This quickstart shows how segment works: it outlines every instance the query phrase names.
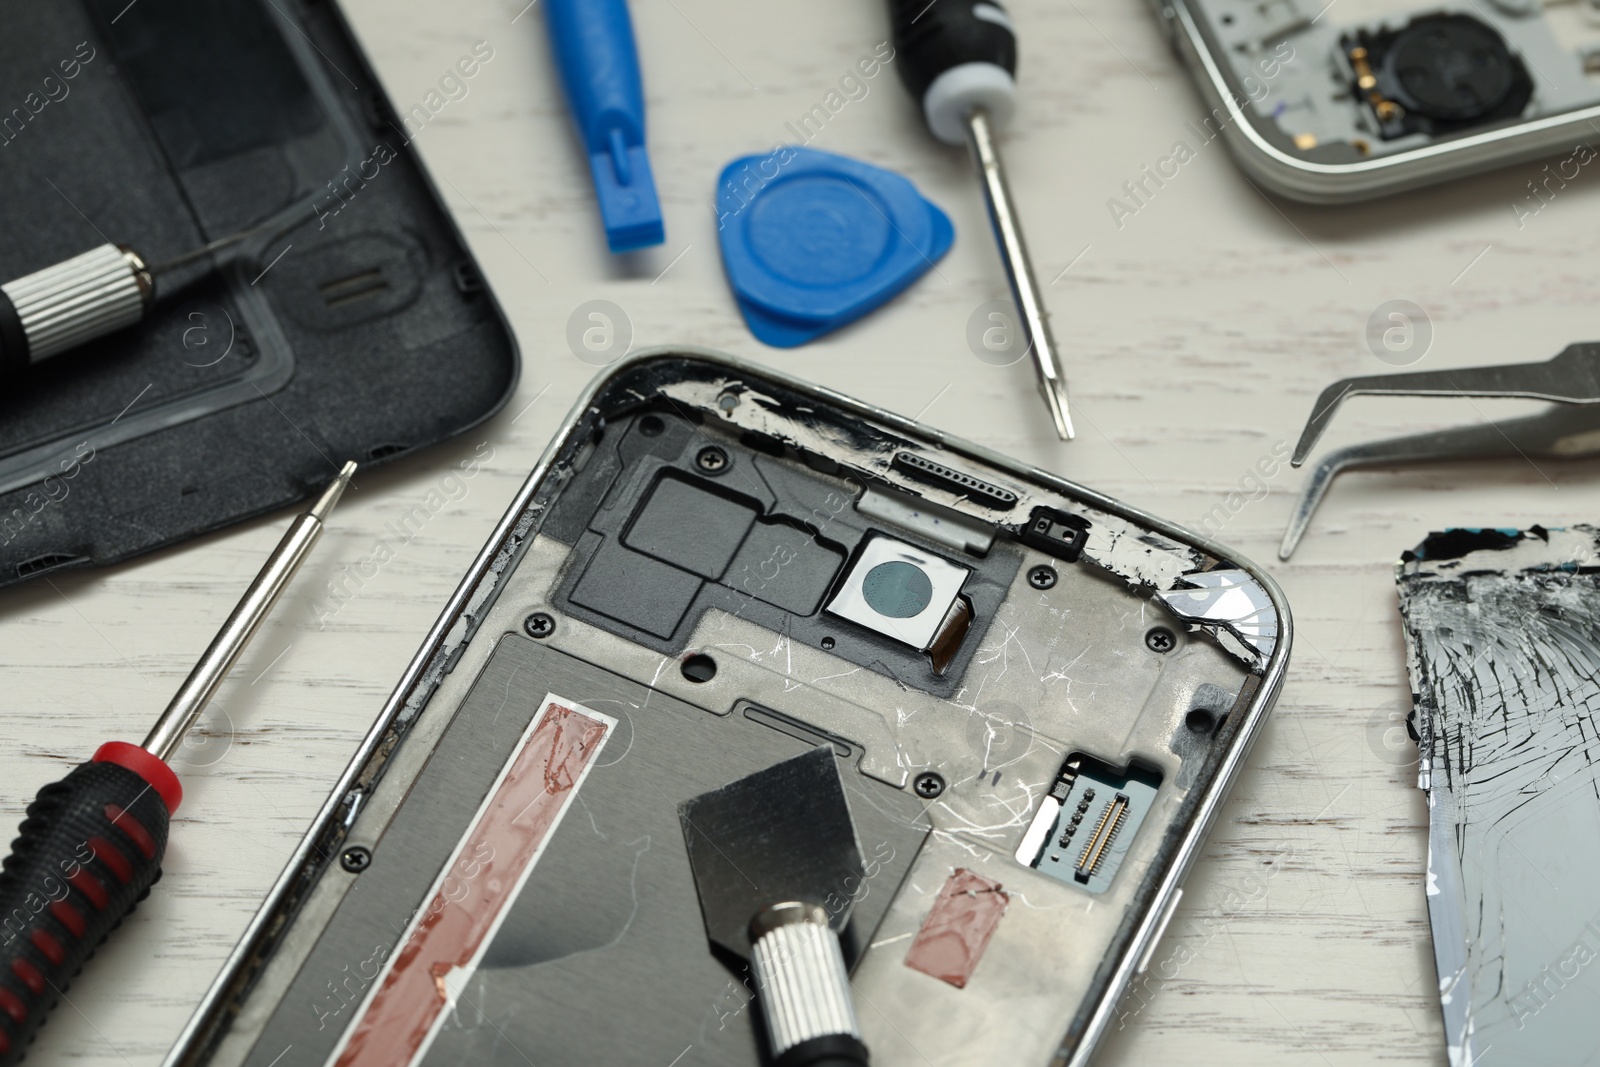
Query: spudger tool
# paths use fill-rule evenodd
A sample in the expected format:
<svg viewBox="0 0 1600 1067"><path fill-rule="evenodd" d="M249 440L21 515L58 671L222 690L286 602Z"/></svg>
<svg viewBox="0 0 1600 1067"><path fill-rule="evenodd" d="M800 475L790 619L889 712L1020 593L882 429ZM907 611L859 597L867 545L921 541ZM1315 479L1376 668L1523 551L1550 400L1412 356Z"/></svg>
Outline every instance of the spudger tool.
<svg viewBox="0 0 1600 1067"><path fill-rule="evenodd" d="M545 0L547 23L559 71L573 117L589 157L592 179L610 250L617 254L664 243L664 224L645 143L645 106L637 49L626 0Z"/></svg>
<svg viewBox="0 0 1600 1067"><path fill-rule="evenodd" d="M1355 445L1328 453L1317 463L1301 494L1279 549L1280 559L1289 559L1335 477L1345 469L1405 466L1424 463L1496 458L1579 458L1600 454L1600 342L1574 343L1546 362L1358 377L1337 381L1322 391L1297 445L1290 464L1301 466L1346 397L1361 395L1538 399L1552 402L1552 407L1534 415Z"/></svg>
<svg viewBox="0 0 1600 1067"><path fill-rule="evenodd" d="M140 746L111 740L64 778L42 788L28 808L0 877L0 1047L0 1067L18 1063L48 1014L89 957L158 881L171 818L182 798L182 787L169 762L245 647L320 537L323 525L357 468L348 462L312 507L294 521L217 635Z"/></svg>
<svg viewBox="0 0 1600 1067"><path fill-rule="evenodd" d="M847 924L864 864L832 747L821 746L681 804L680 817L708 936L717 947L748 961L765 1020L773 1064L783 1067L865 1067L869 1056L862 1042L838 935Z"/></svg>
<svg viewBox="0 0 1600 1067"><path fill-rule="evenodd" d="M1012 23L999 4L991 0L889 0L898 70L907 89L920 102L929 128L938 140L953 145L967 144L982 179L990 219L1037 374L1038 384L1061 440L1075 438L1064 373L1009 189L995 133L1007 124L1015 109L1017 43Z"/></svg>
<svg viewBox="0 0 1600 1067"><path fill-rule="evenodd" d="M734 160L723 170L718 190L719 238L725 271L747 325L761 342L778 347L796 347L859 319L907 288L949 251L955 230L943 210L924 197L905 177L858 160L807 147L786 148L781 179L752 189L745 179L773 161L774 156L749 156Z"/></svg>

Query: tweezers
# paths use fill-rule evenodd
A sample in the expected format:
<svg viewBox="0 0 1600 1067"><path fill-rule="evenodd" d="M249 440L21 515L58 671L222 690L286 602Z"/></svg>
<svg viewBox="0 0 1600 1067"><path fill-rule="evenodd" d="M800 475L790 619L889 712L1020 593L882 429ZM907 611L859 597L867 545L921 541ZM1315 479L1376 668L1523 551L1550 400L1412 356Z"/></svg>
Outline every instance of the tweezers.
<svg viewBox="0 0 1600 1067"><path fill-rule="evenodd" d="M1574 343L1547 362L1348 378L1332 384L1321 393L1293 454L1290 465L1300 467L1346 398L1358 395L1508 398L1538 399L1553 402L1551 407L1535 415L1359 444L1330 452L1318 462L1303 488L1279 549L1280 559L1289 559L1336 475L1348 469L1403 466L1422 463L1510 457L1566 459L1600 455L1600 342Z"/></svg>

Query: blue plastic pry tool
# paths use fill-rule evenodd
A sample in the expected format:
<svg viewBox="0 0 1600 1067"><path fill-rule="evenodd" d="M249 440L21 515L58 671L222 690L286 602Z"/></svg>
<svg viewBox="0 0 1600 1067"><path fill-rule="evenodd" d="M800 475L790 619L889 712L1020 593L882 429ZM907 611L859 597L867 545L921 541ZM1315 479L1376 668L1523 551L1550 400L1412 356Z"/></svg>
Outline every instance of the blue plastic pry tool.
<svg viewBox="0 0 1600 1067"><path fill-rule="evenodd" d="M645 145L645 109L637 49L626 0L545 0L548 26L555 56L574 118L589 154L592 176L610 251L618 253L664 243L665 235L660 206Z"/></svg>
<svg viewBox="0 0 1600 1067"><path fill-rule="evenodd" d="M723 264L744 318L758 340L777 347L796 347L873 311L909 286L950 249L955 235L950 219L901 175L840 155L804 148L780 148L767 155L738 158L722 172L717 199Z"/></svg>

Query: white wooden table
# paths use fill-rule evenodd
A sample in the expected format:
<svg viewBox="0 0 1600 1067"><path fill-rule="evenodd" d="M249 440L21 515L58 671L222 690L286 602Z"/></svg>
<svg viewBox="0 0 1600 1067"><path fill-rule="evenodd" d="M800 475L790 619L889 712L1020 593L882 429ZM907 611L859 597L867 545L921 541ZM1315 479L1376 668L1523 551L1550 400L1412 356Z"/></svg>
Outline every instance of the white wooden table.
<svg viewBox="0 0 1600 1067"><path fill-rule="evenodd" d="M494 56L415 140L506 309L523 348L523 380L507 411L467 438L358 479L316 555L219 695L207 740L183 769L187 793L159 889L78 981L37 1045L37 1063L154 1064L170 1045L448 595L594 367L574 358L565 339L569 314L585 300L608 299L627 311L636 347L673 341L709 345L765 362L948 429L1180 521L1194 521L1229 495L1280 440L1292 442L1317 390L1336 377L1387 370L1362 341L1368 315L1387 299L1411 299L1430 312L1435 339L1420 368L1540 359L1595 333L1591 256L1600 223L1600 178L1579 178L1519 230L1515 211L1536 164L1362 207L1317 210L1268 200L1245 182L1219 142L1205 148L1119 228L1107 201L1184 137L1203 109L1145 7L1134 0L1013 0L1024 35L1019 119L1003 146L1066 360L1081 437L1069 446L1056 442L1026 364L998 368L975 359L964 339L971 310L1006 293L977 187L962 153L932 143L890 68L832 117L812 145L899 169L952 216L959 236L952 253L910 291L869 319L798 351L766 349L747 333L722 276L710 201L719 169L734 156L768 150L887 35L882 4L868 1L633 0L648 88L651 148L669 239L627 270L604 251L585 167L555 86L538 7L521 0L346 0L347 11L399 110L408 111L480 40ZM1275 563L1275 549L1301 474L1285 468L1222 528L1221 539L1268 566L1288 592L1299 626L1288 687L1122 1030L1105 1043L1100 1064L1440 1064L1444 1059L1422 884L1425 810L1395 726L1409 706L1390 567L1399 552L1440 526L1556 524L1597 518L1593 468L1512 463L1353 476L1337 485L1292 566ZM0 822L14 826L26 799L108 737L140 738L289 520L283 513L109 570L60 576L0 594L0 664L8 691ZM315 605L324 584L479 447L493 454L482 473L320 629ZM1350 404L1327 445L1516 412L1516 404L1371 400Z"/></svg>

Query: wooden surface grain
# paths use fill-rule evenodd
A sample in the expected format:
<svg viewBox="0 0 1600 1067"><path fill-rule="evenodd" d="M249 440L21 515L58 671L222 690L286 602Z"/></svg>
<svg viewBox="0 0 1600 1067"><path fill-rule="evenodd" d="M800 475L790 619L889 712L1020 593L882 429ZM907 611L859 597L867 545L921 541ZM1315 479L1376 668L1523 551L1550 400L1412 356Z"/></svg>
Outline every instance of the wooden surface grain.
<svg viewBox="0 0 1600 1067"><path fill-rule="evenodd" d="M187 792L160 887L71 990L37 1047L37 1063L154 1064L169 1047L443 603L594 368L567 345L568 318L581 303L607 299L625 310L636 347L678 341L713 346L793 372L1040 465L1179 522L1193 522L1237 490L1259 460L1296 435L1317 390L1336 377L1387 370L1362 341L1368 315L1391 298L1421 304L1434 330L1423 368L1541 359L1594 334L1591 257L1600 211L1600 177L1582 176L1520 229L1514 210L1537 163L1363 206L1317 210L1267 198L1243 179L1219 142L1205 147L1120 227L1107 203L1182 138L1204 109L1144 6L1127 0L1013 0L1023 39L1020 114L1002 145L1066 361L1081 438L1058 444L1025 364L997 368L975 358L964 339L972 311L1006 290L964 153L932 143L889 68L835 114L811 144L899 169L953 217L955 249L912 289L872 317L801 350L766 349L744 329L722 276L710 200L719 168L736 156L768 150L887 35L881 4L865 0L739 3L734 0L632 0L649 93L651 151L668 226L666 247L618 260L604 251L583 161L557 93L538 6L518 0L346 0L345 8L398 109L408 111L480 40L494 57L422 130L415 143L506 309L523 349L523 380L505 412L469 437L357 479L318 552L226 684L183 768ZM1267 566L1289 594L1298 629L1289 683L1152 966L1097 1063L1440 1064L1444 1059L1422 884L1425 812L1398 724L1409 706L1391 574L1396 554L1440 526L1558 524L1596 518L1593 466L1510 462L1351 476L1337 484L1292 565L1274 555L1301 474L1284 467L1218 531L1220 539ZM0 664L8 691L0 822L15 823L27 798L109 737L140 738L288 522L282 513L111 569L44 579L0 595ZM328 612L324 584L473 454L491 458L351 600ZM1516 405L1369 399L1348 405L1324 446L1512 413Z"/></svg>

